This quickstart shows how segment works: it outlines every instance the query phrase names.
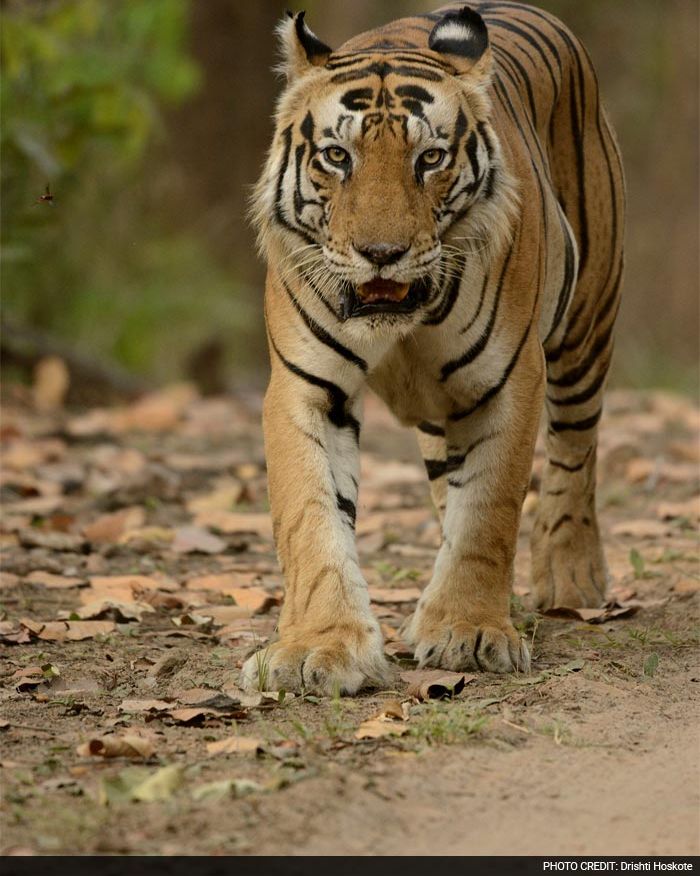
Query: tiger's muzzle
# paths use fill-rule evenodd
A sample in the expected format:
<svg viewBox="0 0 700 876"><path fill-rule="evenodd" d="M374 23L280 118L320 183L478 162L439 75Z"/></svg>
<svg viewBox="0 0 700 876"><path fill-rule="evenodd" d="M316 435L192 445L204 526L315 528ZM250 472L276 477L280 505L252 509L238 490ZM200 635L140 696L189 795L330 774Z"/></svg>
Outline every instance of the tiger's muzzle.
<svg viewBox="0 0 700 876"><path fill-rule="evenodd" d="M413 312L425 302L429 294L431 282L429 278L420 278L410 283L403 283L381 278L376 278L366 283L355 286L348 284L344 286L341 295L341 313L343 320L375 314L409 314Z"/></svg>

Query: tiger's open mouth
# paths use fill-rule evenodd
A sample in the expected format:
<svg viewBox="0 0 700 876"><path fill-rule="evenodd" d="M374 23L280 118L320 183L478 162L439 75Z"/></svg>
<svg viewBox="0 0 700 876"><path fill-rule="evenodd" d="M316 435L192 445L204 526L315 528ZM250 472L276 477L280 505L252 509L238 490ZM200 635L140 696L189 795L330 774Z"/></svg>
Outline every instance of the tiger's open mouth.
<svg viewBox="0 0 700 876"><path fill-rule="evenodd" d="M376 278L369 282L356 286L346 286L342 294L342 316L345 320L355 317L379 313L409 313L417 308L424 300L428 289L429 281L422 279L410 283L399 283L391 280Z"/></svg>

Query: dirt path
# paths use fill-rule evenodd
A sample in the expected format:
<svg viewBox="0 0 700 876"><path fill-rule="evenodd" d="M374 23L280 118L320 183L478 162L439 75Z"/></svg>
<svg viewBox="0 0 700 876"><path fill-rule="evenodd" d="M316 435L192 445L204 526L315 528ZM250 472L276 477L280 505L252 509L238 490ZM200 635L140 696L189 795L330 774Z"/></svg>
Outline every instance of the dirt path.
<svg viewBox="0 0 700 876"><path fill-rule="evenodd" d="M237 687L239 665L248 653L274 633L282 584L271 545L259 420L260 399L198 399L188 387L172 387L125 409L39 413L22 392L9 392L2 423L3 455L0 601L2 829L0 851L5 854L433 855L506 854L697 854L700 850L698 825L700 776L698 628L700 485L700 413L681 398L612 392L602 428L599 500L617 608L592 619L540 616L528 609L528 543L542 458L538 451L517 560L514 615L533 647L533 672L527 677L470 676L453 700L412 697L400 673L414 668L396 632L428 578L439 534L411 434L399 429L373 398L367 403L358 539L375 611L381 619L396 672L395 688L348 699L245 697ZM388 734L361 740L360 724L382 712L389 715L363 732ZM125 756L101 756L119 743Z"/></svg>

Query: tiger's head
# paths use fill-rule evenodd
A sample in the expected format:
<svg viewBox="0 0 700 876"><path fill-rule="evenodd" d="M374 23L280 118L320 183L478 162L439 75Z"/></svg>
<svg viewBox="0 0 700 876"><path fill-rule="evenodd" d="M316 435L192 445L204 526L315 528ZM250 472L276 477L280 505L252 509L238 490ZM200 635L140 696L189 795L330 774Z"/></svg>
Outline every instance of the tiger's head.
<svg viewBox="0 0 700 876"><path fill-rule="evenodd" d="M408 327L431 320L470 258L486 259L509 237L515 198L513 182L502 163L500 145L489 120L491 107L487 92L492 62L487 30L482 18L467 6L441 15L429 34L427 49L408 39L413 33L367 42L367 35L356 38L335 53L306 26L303 12L291 15L279 26L287 85L278 103L274 141L254 195L253 211L262 251L284 280L294 273L344 320L353 320L363 327Z"/></svg>

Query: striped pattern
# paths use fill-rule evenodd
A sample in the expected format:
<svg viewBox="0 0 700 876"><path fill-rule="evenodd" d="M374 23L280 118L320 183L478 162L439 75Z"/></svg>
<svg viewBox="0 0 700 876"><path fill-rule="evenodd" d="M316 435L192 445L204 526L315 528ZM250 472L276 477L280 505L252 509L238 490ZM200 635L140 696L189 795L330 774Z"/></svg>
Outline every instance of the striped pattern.
<svg viewBox="0 0 700 876"><path fill-rule="evenodd" d="M595 71L581 43L555 17L531 6L496 0L405 18L352 39L332 52L295 17L281 27L288 83L278 108L273 145L254 197L253 212L269 267L265 298L273 377L265 401L265 427L272 513L288 591L273 656L273 683L291 688L310 681L324 689L333 681L349 692L382 673L381 638L369 607L354 542L357 499L361 391L370 385L404 423L414 425L444 533L433 576L406 632L422 665L499 670L527 667L528 656L509 619L509 598L521 503L528 486L540 411L546 407L548 457L532 544L534 588L539 604L595 605L605 597L606 573L595 513L595 447L623 275L624 185L618 148L600 100ZM377 279L408 289L409 306L376 308L367 316L354 316L360 290ZM376 265L365 254L380 245L400 255Z"/></svg>

